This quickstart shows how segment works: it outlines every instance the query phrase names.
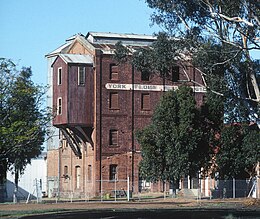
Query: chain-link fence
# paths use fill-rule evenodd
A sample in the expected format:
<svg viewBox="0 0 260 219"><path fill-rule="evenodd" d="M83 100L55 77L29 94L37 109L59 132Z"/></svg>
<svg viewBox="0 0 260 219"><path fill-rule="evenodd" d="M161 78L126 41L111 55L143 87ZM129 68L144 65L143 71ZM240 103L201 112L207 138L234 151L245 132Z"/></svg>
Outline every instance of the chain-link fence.
<svg viewBox="0 0 260 219"><path fill-rule="evenodd" d="M230 180L217 180L211 179L207 181L208 185L207 187L205 184L201 184L200 189L201 187L201 197L220 198L233 198L252 197L256 197L257 187L256 179L254 178L255 179L241 180L234 179Z"/></svg>
<svg viewBox="0 0 260 219"><path fill-rule="evenodd" d="M180 198L203 199L214 199L237 198L245 198L250 197L255 198L259 198L259 179L255 178L242 180L238 179L224 180L218 180L210 178L202 179L190 179L186 178L180 181L174 189L169 183L161 183L161 186L156 186L160 189L153 193L152 189L153 185L144 181L144 183L141 183L142 187L139 193L134 195L133 198L137 198L139 199L160 197L169 198Z"/></svg>
<svg viewBox="0 0 260 219"><path fill-rule="evenodd" d="M129 178L125 179L107 180L96 181L100 186L100 188L98 198L102 201L122 201L124 200L129 201L132 195L130 191L129 182Z"/></svg>

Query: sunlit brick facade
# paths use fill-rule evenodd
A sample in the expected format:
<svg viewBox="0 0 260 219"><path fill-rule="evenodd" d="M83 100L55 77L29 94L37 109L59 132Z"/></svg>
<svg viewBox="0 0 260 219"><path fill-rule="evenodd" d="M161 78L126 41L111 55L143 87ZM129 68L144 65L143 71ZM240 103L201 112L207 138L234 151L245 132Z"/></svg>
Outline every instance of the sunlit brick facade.
<svg viewBox="0 0 260 219"><path fill-rule="evenodd" d="M67 40L65 44L47 55L49 62L49 77L51 81L51 102L54 114L53 126L59 129L58 133L59 143L56 147L49 147L49 152L57 150L57 158L48 157L48 162L52 164L52 159L57 159L57 179L60 183L48 192L55 191L61 196L68 196L72 191L74 196L82 197L87 194L91 196L98 195L100 191L112 189L114 179L118 180L118 187L126 189L126 181L120 184L120 180L130 179L130 190L135 193L144 188L139 177L138 165L141 159L140 145L136 141L134 134L136 130L141 129L149 123L153 112L164 90L175 89L184 82L193 88L198 106L202 101L205 90L188 81L181 66L175 66L172 76L165 81L157 75L146 77L139 72L128 62L118 65L113 58L116 43L120 41L131 50L141 47L150 45L156 39L152 36L129 34L119 34L90 32L85 36L79 34ZM201 77L193 68L185 66L188 75L199 83L203 84ZM161 184L151 186L147 185L149 189L155 191L161 190Z"/></svg>

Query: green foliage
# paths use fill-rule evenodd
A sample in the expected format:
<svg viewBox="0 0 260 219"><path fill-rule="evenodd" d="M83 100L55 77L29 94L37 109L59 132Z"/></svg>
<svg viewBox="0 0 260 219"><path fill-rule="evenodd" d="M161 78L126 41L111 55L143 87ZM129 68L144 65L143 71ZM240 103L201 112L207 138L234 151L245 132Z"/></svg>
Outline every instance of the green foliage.
<svg viewBox="0 0 260 219"><path fill-rule="evenodd" d="M260 34L260 10L258 1L244 0L232 0L224 1L220 0L214 1L192 0L146 0L148 6L154 10L152 17L153 22L161 26L169 35L168 39L174 39L178 38L181 43L174 43L176 48L171 51L175 56L174 57L182 61L181 54L185 53L192 57L192 65L200 69L205 81L209 92L213 92L224 97L225 101L225 113L229 116L225 117L225 122L231 123L235 121L243 122L247 120L251 120L257 121L260 115L258 111L260 99L259 82L257 85L257 72L259 72L259 62L252 59L249 52L254 49L260 50L259 40ZM223 85L216 89L212 83L212 79L218 81Z"/></svg>
<svg viewBox="0 0 260 219"><path fill-rule="evenodd" d="M254 125L251 127L247 125L233 124L234 125L223 127L221 134L221 143L219 151L216 155L216 162L218 166L219 176L221 179L240 178L244 178L255 175L255 169L256 165L260 158L259 152L260 150L259 142L260 138L260 132L258 128Z"/></svg>
<svg viewBox="0 0 260 219"><path fill-rule="evenodd" d="M115 46L115 51L114 58L118 63L122 63L127 62L129 54L130 51L123 45L121 41L120 41L116 43Z"/></svg>
<svg viewBox="0 0 260 219"><path fill-rule="evenodd" d="M151 181L164 180L177 180L184 176L188 175L195 176L200 169L202 163L206 162L205 156L200 156L201 154L205 155L208 149L203 142L202 138L203 134L200 129L198 119L198 112L193 94L191 88L182 85L177 91L169 91L164 94L157 106L153 116L151 125L142 130L137 133L137 139L141 146L142 156L142 160L140 164L140 168L141 176L146 179Z"/></svg>
<svg viewBox="0 0 260 219"><path fill-rule="evenodd" d="M47 124L50 118L50 115L47 109L42 106L45 88L40 86L36 86L31 80L32 73L30 68L24 68L19 71L16 70L15 66L16 65L9 60L1 59L0 71L1 83L0 110L1 119L0 134L0 163L10 169L16 172L16 174L22 173L25 167L31 160L39 155L42 149L42 145L45 139Z"/></svg>

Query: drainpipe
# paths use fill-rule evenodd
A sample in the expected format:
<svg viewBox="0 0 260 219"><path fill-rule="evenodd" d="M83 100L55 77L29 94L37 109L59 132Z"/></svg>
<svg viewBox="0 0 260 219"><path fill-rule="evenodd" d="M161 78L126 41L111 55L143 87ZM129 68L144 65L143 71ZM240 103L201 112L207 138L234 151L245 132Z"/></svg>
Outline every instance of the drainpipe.
<svg viewBox="0 0 260 219"><path fill-rule="evenodd" d="M134 155L135 151L134 138L134 81L135 83L134 76L134 67L132 63L132 108L131 106L132 110L132 114L131 117L132 115L131 128L132 128L131 133L132 149L132 176L131 175L132 179L132 194L134 191Z"/></svg>
<svg viewBox="0 0 260 219"><path fill-rule="evenodd" d="M99 132L99 138L100 150L99 154L100 164L99 173L100 171L100 188L99 188L101 192L102 186L102 54L100 50L100 60L99 58L100 64L100 68L99 85L100 85L99 88L99 95L100 99L99 104L100 105L99 112L100 120L99 123L100 121Z"/></svg>

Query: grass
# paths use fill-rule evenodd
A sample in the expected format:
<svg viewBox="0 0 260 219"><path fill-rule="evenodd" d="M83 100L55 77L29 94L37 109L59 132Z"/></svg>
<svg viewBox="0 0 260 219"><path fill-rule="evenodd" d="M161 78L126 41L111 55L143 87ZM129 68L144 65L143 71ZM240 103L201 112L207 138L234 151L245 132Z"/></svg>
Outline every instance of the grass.
<svg viewBox="0 0 260 219"><path fill-rule="evenodd" d="M0 218L2 219L6 219L19 218L25 216L35 215L40 214L57 213L64 212L68 211L68 209L46 209L44 210L26 210L8 211L0 211Z"/></svg>

